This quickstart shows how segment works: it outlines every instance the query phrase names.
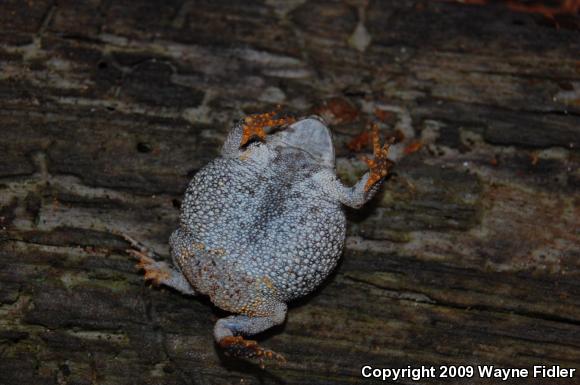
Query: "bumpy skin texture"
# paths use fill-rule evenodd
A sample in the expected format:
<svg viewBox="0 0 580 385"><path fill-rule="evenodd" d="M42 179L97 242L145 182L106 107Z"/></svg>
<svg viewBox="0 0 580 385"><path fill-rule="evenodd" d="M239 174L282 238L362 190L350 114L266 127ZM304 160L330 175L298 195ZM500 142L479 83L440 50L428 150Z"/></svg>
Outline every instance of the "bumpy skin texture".
<svg viewBox="0 0 580 385"><path fill-rule="evenodd" d="M244 340L240 335L253 335L285 321L287 302L312 292L334 269L341 254L345 237L346 220L342 208L343 204L358 208L372 197L384 178L368 181L374 174L386 175L385 165L391 165L385 158L378 162L383 169L372 169L353 187L343 187L334 172L334 151L329 130L316 116L292 123L293 119L272 120L273 113L247 118L233 127L224 144L221 155L198 172L189 184L182 206L180 225L170 238L173 261L179 270L169 268L142 255L141 266L153 282L170 286L186 294L200 293L208 296L215 305L236 315L219 320L213 332L219 345L231 354L248 358L282 358L278 354L261 348L253 341ZM280 130L272 135L264 135L270 124L281 125ZM261 140L244 145L253 134ZM375 148L375 157L387 156L384 147L382 153Z"/></svg>

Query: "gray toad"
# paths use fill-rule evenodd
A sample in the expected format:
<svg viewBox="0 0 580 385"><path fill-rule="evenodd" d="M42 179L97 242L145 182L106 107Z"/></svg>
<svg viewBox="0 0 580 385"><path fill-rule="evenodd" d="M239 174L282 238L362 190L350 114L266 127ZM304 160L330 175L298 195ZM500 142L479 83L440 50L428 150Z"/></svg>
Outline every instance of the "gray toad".
<svg viewBox="0 0 580 385"><path fill-rule="evenodd" d="M260 347L256 342L242 337L256 334L284 322L289 301L312 292L334 269L343 249L346 223L342 205L359 208L373 196L386 176L392 163L387 159L388 146L380 146L377 128L372 133L374 159L366 159L370 169L353 187L345 187L336 176L334 150L330 132L321 119L316 116L298 120L288 117L276 118L276 112L246 117L231 129L221 150L221 155L199 171L190 183L183 200L179 227L170 237L171 253L175 267L156 261L151 253L127 236L135 248L132 252L140 261L138 266L144 270L146 279L168 286L188 295L202 294L208 296L215 305L235 315L217 320L214 330L215 341L228 353L237 357L283 359L281 355ZM277 128L277 132L265 133Z"/></svg>

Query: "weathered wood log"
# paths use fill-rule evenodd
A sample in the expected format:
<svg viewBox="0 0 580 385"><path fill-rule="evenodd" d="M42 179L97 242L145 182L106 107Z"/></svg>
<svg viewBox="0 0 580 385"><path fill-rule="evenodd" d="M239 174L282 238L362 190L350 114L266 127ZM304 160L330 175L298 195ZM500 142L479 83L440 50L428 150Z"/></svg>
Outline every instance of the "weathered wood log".
<svg viewBox="0 0 580 385"><path fill-rule="evenodd" d="M0 384L342 384L363 382L360 371L365 364L386 368L450 365L496 365L507 368L558 365L580 371L580 253L579 238L580 38L578 14L562 14L552 20L540 14L517 12L501 4L474 5L421 1L283 1L57 2L42 0L32 2L10 1L0 7ZM298 114L321 113L331 121L337 147L338 171L345 181L352 181L365 170L357 152L366 124L377 121L384 135L405 133L410 146L374 203L360 212L350 212L346 252L338 269L321 290L291 306L286 324L261 336L262 344L286 355L289 363L261 368L222 356L212 341L213 322L224 314L205 300L190 299L171 291L148 288L123 250L128 246L112 232L123 230L169 259L167 238L176 225L182 192L193 173L215 156L232 120L251 112L270 110L277 103ZM573 379L520 379L522 383L572 384L580 377ZM453 383L490 383L477 377L448 379ZM424 379L422 383L440 383L444 379Z"/></svg>

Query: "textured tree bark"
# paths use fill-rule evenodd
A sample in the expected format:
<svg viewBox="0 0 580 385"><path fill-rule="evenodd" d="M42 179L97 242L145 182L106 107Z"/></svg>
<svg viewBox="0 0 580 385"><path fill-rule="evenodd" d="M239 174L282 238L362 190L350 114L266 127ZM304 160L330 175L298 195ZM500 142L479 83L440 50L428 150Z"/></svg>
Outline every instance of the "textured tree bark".
<svg viewBox="0 0 580 385"><path fill-rule="evenodd" d="M0 10L0 384L346 384L363 382L360 372L362 365L386 368L450 365L496 365L507 368L558 365L580 370L580 255L579 238L580 38L578 14L562 13L550 17L499 4L481 5L420 1L211 1L57 1L3 1ZM321 113L330 121L335 136L338 174L351 183L365 170L358 154L368 122L378 122L383 135L406 135L406 153L377 198L361 212L349 212L349 230L343 262L321 290L291 306L286 324L262 336L262 344L286 355L289 363L261 368L223 357L212 343L212 325L223 314L204 299L187 298L172 291L148 288L124 251L127 246L113 231L124 231L168 258L167 238L176 225L181 196L192 174L215 156L232 120L251 112L271 110L278 103L299 114ZM521 383L569 384L579 380L575 379L520 379ZM446 379L451 383L490 383L476 377ZM424 379L421 383L441 383L440 379Z"/></svg>

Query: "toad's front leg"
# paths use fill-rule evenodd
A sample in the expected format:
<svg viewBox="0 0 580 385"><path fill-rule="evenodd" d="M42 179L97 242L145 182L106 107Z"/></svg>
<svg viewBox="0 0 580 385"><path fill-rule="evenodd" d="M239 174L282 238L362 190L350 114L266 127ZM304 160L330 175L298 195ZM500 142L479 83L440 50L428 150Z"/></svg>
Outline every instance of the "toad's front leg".
<svg viewBox="0 0 580 385"><path fill-rule="evenodd" d="M344 186L340 180L335 175L334 171L328 170L323 170L316 174L315 178L327 195L347 206L355 208L359 208L371 199L379 189L386 176L388 175L393 163L388 157L389 144L381 146L378 129L375 125L371 133L373 149L373 158L369 159L364 159L369 167L369 171L363 175L361 179L352 187Z"/></svg>
<svg viewBox="0 0 580 385"><path fill-rule="evenodd" d="M390 143L381 146L378 128L375 124L372 129L371 136L373 151L373 158L363 158L369 169L369 176L366 181L364 187L364 191L367 192L373 188L378 182L383 180L388 174L393 162L388 159L388 152L390 145Z"/></svg>
<svg viewBox="0 0 580 385"><path fill-rule="evenodd" d="M251 139L256 138L260 140L264 140L266 136L266 128L271 128L279 126L286 126L295 122L293 117L280 115L280 111L276 110L268 113L249 115L239 122L236 123L229 133L225 141L221 151L223 156L233 155L236 156L239 152L240 148L245 146Z"/></svg>

